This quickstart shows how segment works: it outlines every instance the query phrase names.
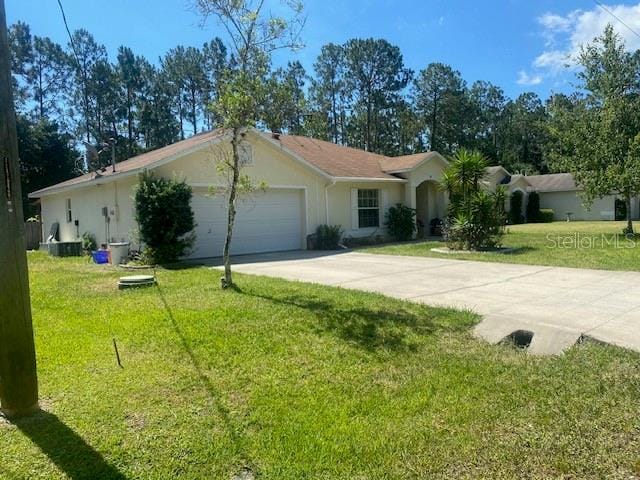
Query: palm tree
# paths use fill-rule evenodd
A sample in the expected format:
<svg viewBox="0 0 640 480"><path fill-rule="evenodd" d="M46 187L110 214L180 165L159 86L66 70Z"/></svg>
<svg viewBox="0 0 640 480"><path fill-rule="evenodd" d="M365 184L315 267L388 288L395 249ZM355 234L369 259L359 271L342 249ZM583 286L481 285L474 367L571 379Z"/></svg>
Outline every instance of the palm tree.
<svg viewBox="0 0 640 480"><path fill-rule="evenodd" d="M450 159L450 167L444 174L441 183L441 187L450 193L451 205L458 210L462 206L467 212L470 207L469 202L471 197L479 190L481 181L486 175L486 170L488 163L486 159L481 152L460 148Z"/></svg>
<svg viewBox="0 0 640 480"><path fill-rule="evenodd" d="M450 166L444 174L440 183L441 187L449 193L450 202L449 209L449 224L447 238L450 244L457 248L476 249L494 246L498 244L500 240L504 218L504 190L500 188L494 193L483 188L482 181L486 177L487 159L478 151L473 151L465 149L459 149L450 159Z"/></svg>

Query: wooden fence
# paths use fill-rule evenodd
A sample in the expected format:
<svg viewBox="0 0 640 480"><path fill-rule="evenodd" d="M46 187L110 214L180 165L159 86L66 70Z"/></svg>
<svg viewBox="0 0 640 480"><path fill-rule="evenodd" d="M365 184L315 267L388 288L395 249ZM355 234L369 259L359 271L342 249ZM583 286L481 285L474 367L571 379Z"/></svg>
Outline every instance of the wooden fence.
<svg viewBox="0 0 640 480"><path fill-rule="evenodd" d="M25 222L25 228L26 250L38 250L42 237L42 226L41 222Z"/></svg>

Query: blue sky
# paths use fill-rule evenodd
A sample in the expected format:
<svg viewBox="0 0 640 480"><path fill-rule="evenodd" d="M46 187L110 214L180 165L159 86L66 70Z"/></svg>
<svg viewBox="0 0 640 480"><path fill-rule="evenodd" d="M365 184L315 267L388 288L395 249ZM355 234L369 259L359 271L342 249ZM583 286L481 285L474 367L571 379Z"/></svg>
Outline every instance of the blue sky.
<svg viewBox="0 0 640 480"><path fill-rule="evenodd" d="M565 91L571 88L573 73L565 67L582 43L600 32L607 22L612 22L631 48L640 48L640 2L604 3L604 9L592 0L494 0L486 1L452 0L305 0L305 8L308 18L303 35L306 47L298 53L280 53L275 59L276 63L285 63L290 59L299 59L309 72L321 46L329 42L340 43L352 37L381 37L400 47L408 67L417 71L434 61L445 62L458 69L469 83L479 79L488 80L501 86L512 98L525 91L534 91L544 97L553 91ZM118 46L124 44L153 61L177 44L198 46L216 35L223 36L220 28L213 21L201 28L198 17L188 8L188 0L62 0L71 29L83 27L92 32L98 41L106 45L113 60ZM48 36L61 43L66 43L67 37L56 0L5 0L8 24L21 19L30 24L35 35ZM623 23L615 19L611 13L620 18Z"/></svg>

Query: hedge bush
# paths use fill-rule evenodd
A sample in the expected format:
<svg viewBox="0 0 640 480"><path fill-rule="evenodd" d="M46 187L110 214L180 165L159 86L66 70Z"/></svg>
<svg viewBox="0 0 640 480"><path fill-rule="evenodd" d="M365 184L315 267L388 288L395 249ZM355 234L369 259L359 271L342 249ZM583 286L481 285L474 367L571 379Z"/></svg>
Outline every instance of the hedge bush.
<svg viewBox="0 0 640 480"><path fill-rule="evenodd" d="M316 249L321 250L335 250L339 248L343 231L339 225L319 225L316 230L317 243L316 244Z"/></svg>
<svg viewBox="0 0 640 480"><path fill-rule="evenodd" d="M535 223L539 221L540 207L540 198L537 192L534 191L529 193L527 200L526 211L526 218L527 222L531 223Z"/></svg>
<svg viewBox="0 0 640 480"><path fill-rule="evenodd" d="M538 222L541 223L550 223L554 221L554 218L555 214L553 209L540 209L538 217Z"/></svg>
<svg viewBox="0 0 640 480"><path fill-rule="evenodd" d="M510 198L510 204L509 219L511 224L519 224L523 222L522 210L523 200L523 194L520 190L515 190L512 194Z"/></svg>
<svg viewBox="0 0 640 480"><path fill-rule="evenodd" d="M187 254L196 239L193 230L195 226L193 211L191 207L192 189L185 181L155 177L153 173L145 171L140 175L134 199L137 220L139 227L140 240L144 243L144 256L148 262L157 263L166 263L173 262Z"/></svg>
<svg viewBox="0 0 640 480"><path fill-rule="evenodd" d="M411 239L416 229L416 223L415 219L416 215L416 210L399 203L389 208L386 214L386 218L385 225L387 228L389 235L398 241L406 241Z"/></svg>

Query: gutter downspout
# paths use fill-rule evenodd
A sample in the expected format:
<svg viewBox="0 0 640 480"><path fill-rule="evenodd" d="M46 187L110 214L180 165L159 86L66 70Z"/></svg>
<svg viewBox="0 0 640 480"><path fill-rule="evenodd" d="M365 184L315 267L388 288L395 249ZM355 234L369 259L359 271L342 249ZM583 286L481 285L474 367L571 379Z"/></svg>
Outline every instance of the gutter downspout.
<svg viewBox="0 0 640 480"><path fill-rule="evenodd" d="M330 188L336 186L336 181L334 177L331 182L325 186L325 214L326 224L330 226L329 211L329 198L328 193Z"/></svg>

